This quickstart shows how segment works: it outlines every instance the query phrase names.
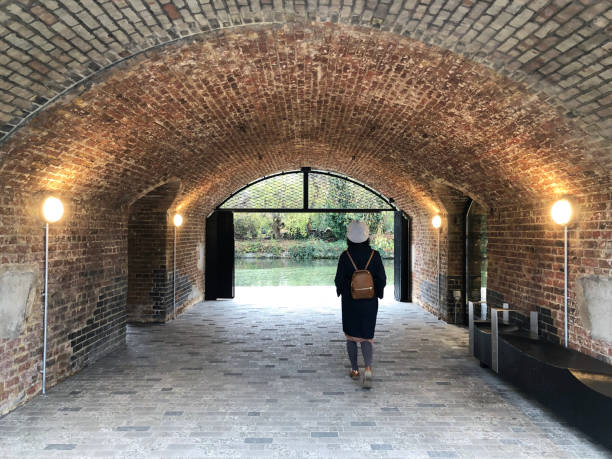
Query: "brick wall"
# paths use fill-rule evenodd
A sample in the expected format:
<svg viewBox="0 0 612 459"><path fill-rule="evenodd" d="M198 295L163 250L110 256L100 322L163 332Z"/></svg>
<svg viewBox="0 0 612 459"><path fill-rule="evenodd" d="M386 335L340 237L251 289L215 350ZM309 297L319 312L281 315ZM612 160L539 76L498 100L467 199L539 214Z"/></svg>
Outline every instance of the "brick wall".
<svg viewBox="0 0 612 459"><path fill-rule="evenodd" d="M430 221L434 215L422 210L418 215L410 215L413 219L413 241L415 249L415 268L413 272L413 301L440 318L445 319L448 314L446 303L446 296L447 250L448 246L447 233L447 218L442 213L442 225L439 230L434 229ZM440 263L438 267L438 230L439 232L440 254ZM440 282L438 287L438 277Z"/></svg>
<svg viewBox="0 0 612 459"><path fill-rule="evenodd" d="M106 206L100 201L79 201L62 196L67 208L65 217L60 222L49 225L49 275L47 388L125 343L125 307L127 296L127 221L124 210ZM0 339L0 413L4 413L40 391L42 380L40 375L43 344L43 306L42 297L44 270L43 222L39 214L41 195L29 196L3 193L0 202L0 237L2 241L0 255L1 266L8 269L12 266L31 266L36 278L36 301L26 314L19 337L14 339Z"/></svg>
<svg viewBox="0 0 612 459"><path fill-rule="evenodd" d="M495 292L493 297L507 302L514 308L518 308L526 313L537 310L541 313L540 326L546 338L555 341L562 340L564 327L563 306L564 279L563 274L563 228L555 225L550 216L551 202L508 206L495 211L489 219L489 290ZM612 196L609 191L575 196L579 212L574 223L570 225L569 238L569 337L570 347L612 363L612 347L609 342L593 339L585 326L576 305L577 281L586 276L597 276L604 280L612 275Z"/></svg>
<svg viewBox="0 0 612 459"><path fill-rule="evenodd" d="M66 207L66 213L60 222L50 225L47 384L47 389L125 343L128 295L128 208L110 207L99 201L76 201L69 196L59 194ZM26 196L4 193L0 201L0 237L2 244L0 259L2 268L9 269L13 266L31 266L36 276L36 300L26 316L19 337L15 339L0 339L0 415L40 392L42 380L40 375L43 343L43 308L42 297L44 269L43 223L39 210L43 195ZM185 209L185 224L177 232L177 308L179 312L203 298L203 259L204 217L201 211ZM166 292L166 311L171 311L172 278L171 274L160 282L162 290ZM172 235L160 240L162 257L172 261ZM171 218L165 218L157 222L163 233L172 234ZM158 243L150 243L145 247L139 247L148 253ZM143 258L136 258L135 267L143 267ZM142 211L144 199L137 208Z"/></svg>
<svg viewBox="0 0 612 459"><path fill-rule="evenodd" d="M189 207L179 207L178 211L184 216L184 224L177 231L177 278L176 295L177 313L204 299L205 237L205 225L206 213L201 206L196 205Z"/></svg>

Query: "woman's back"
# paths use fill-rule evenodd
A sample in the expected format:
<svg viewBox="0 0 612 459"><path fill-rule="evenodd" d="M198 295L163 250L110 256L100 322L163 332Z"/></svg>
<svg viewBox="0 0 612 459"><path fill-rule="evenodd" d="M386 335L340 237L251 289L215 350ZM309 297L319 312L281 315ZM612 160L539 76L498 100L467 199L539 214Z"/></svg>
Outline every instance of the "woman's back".
<svg viewBox="0 0 612 459"><path fill-rule="evenodd" d="M342 320L343 328L347 341L347 350L351 364L351 377L355 378L359 377L357 357L357 342L361 343L365 366L363 381L364 385L371 385L372 375L373 343L378 307L378 299L383 297L386 278L384 268L380 254L369 246L369 229L363 222L353 221L347 229L348 248L339 258L335 281L337 294L342 297ZM351 294L351 281L354 271L366 269L366 263L373 279L375 294L373 298L354 299ZM348 252L354 263L349 259Z"/></svg>
<svg viewBox="0 0 612 459"><path fill-rule="evenodd" d="M350 282L355 269L346 252L343 252L340 257L335 282L337 289L337 294L342 295L343 304L348 298L344 298L348 295L350 297ZM368 266L368 269L372 275L374 281L375 297L372 299L377 306L377 298L383 298L384 288L386 284L386 277L383 264L382 259L378 251L374 251L374 254ZM373 250L367 242L355 244L350 242L347 249L356 265L357 269L364 269L371 255ZM354 301L364 301L362 300L351 300Z"/></svg>

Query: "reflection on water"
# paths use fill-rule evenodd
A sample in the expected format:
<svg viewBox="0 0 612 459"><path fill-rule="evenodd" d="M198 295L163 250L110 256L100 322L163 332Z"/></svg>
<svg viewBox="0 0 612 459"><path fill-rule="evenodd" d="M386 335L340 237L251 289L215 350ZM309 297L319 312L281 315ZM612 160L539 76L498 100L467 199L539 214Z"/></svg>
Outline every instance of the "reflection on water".
<svg viewBox="0 0 612 459"><path fill-rule="evenodd" d="M305 260L283 259L235 259L235 286L329 286L334 284L334 277L336 272L337 260ZM387 276L387 285L393 285L393 260L384 260L385 271Z"/></svg>

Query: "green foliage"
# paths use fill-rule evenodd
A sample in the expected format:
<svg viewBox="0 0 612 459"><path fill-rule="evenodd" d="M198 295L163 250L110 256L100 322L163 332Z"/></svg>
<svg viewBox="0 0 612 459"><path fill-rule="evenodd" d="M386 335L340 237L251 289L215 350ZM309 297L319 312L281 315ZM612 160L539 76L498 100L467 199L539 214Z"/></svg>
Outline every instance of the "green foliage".
<svg viewBox="0 0 612 459"><path fill-rule="evenodd" d="M314 249L314 258L321 259L336 259L341 255L342 251L346 249L346 243L343 241L328 242L321 240L316 239L309 241Z"/></svg>
<svg viewBox="0 0 612 459"><path fill-rule="evenodd" d="M334 212L329 214L325 214L325 222L326 226L330 229L335 239L337 240L346 239L347 225L352 221L351 214L341 213L335 214Z"/></svg>
<svg viewBox="0 0 612 459"><path fill-rule="evenodd" d="M272 233L272 219L269 214L255 213L234 213L234 224L235 238L239 240L249 239L253 239L261 237L264 235Z"/></svg>
<svg viewBox="0 0 612 459"><path fill-rule="evenodd" d="M304 239L308 237L308 226L310 219L310 215L303 213L292 213L284 215L283 221L285 230L287 235L292 239Z"/></svg>
<svg viewBox="0 0 612 459"><path fill-rule="evenodd" d="M236 256L241 257L248 253L260 257L290 257L296 259L337 259L346 246L346 227L353 220L358 219L367 223L370 229L372 247L379 251L384 258L393 258L393 238L389 231L385 231L386 227L393 229L393 213L388 213L336 214L304 213L272 214L254 213L234 213ZM335 241L331 242L321 239L326 230L330 230ZM276 227L279 238L275 238L274 226Z"/></svg>
<svg viewBox="0 0 612 459"><path fill-rule="evenodd" d="M394 219L393 212L348 214L344 213L238 213L234 214L235 238L235 252L237 257L253 256L257 257L290 258L298 260L323 259L337 259L346 248L346 232L348 224L354 220L364 221L370 229L370 240L373 248L379 251L384 258L393 258L393 233ZM241 206L257 208L284 207L296 208L301 205L302 182L300 174L263 181L246 190L233 198L232 206ZM311 182L310 205L315 208L348 208L355 207L355 200L366 206L377 207L379 198L374 195L358 198L354 195L355 185L338 178L321 177ZM322 238L332 239L332 243Z"/></svg>
<svg viewBox="0 0 612 459"><path fill-rule="evenodd" d="M326 201L325 206L329 208L350 208L351 198L349 187L349 183L344 180L334 179L330 181L330 186L329 193L326 197ZM326 214L325 222L327 226L331 231L336 240L344 239L346 236L346 229L351 220L351 215L344 213L340 213L338 214Z"/></svg>
<svg viewBox="0 0 612 459"><path fill-rule="evenodd" d="M394 213L392 212L384 212L383 215L382 229L383 233L393 233L394 231Z"/></svg>
<svg viewBox="0 0 612 459"><path fill-rule="evenodd" d="M311 245L304 245L300 244L298 245L294 245L289 248L289 254L291 258L296 259L313 259L315 254L315 248Z"/></svg>
<svg viewBox="0 0 612 459"><path fill-rule="evenodd" d="M274 237L274 228L277 228L281 238L302 240L317 235L322 235L328 228L335 239L344 241L346 237L346 228L351 221L356 219L364 221L369 227L372 236L393 231L393 212L384 213L370 213L352 214L342 213L338 214L304 213L281 213L277 214L261 213L234 213L235 236L236 240L246 240L259 238L266 239ZM278 223L273 223L276 218Z"/></svg>
<svg viewBox="0 0 612 459"><path fill-rule="evenodd" d="M242 255L247 253L254 254L268 254L272 256L279 257L285 252L285 248L280 244L275 241L253 240L255 241L236 241L235 246L235 253L238 255Z"/></svg>
<svg viewBox="0 0 612 459"><path fill-rule="evenodd" d="M254 218L249 218L244 214L236 214L234 218L234 230L235 238L240 239L251 239L257 235L257 229L256 222Z"/></svg>
<svg viewBox="0 0 612 459"><path fill-rule="evenodd" d="M347 246L345 241L328 242L318 239L308 239L296 241L282 240L236 241L235 246L235 252L237 257L244 257L246 253L260 257L290 257L296 259L337 259ZM386 236L379 236L371 239L372 248L379 251L383 258L393 258L393 239Z"/></svg>
<svg viewBox="0 0 612 459"><path fill-rule="evenodd" d="M336 240L346 240L347 226L354 220L364 221L369 227L371 237L377 234L382 234L384 229L383 226L383 217L382 213L343 213L339 214L326 214L326 222L333 234ZM393 215L390 211L389 214Z"/></svg>
<svg viewBox="0 0 612 459"><path fill-rule="evenodd" d="M382 223L383 217L381 213L368 213L364 214L358 214L358 219L364 221L368 225L370 232L371 237L379 233L382 234Z"/></svg>
<svg viewBox="0 0 612 459"><path fill-rule="evenodd" d="M383 235L377 235L371 239L371 245L374 249L379 251L384 258L394 258L394 241L392 237L387 237Z"/></svg>

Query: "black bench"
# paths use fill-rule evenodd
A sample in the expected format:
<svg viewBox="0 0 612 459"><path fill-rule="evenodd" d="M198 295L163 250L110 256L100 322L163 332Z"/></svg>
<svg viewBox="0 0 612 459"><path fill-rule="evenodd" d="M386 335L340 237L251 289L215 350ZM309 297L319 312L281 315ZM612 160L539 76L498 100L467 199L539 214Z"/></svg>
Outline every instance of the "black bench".
<svg viewBox="0 0 612 459"><path fill-rule="evenodd" d="M498 318L499 314L511 310L491 308L491 320L471 320L470 331L473 354L480 362L482 366L487 366L504 378L535 398L569 423L581 429L584 433L600 442L608 448L612 449L612 366L604 362L560 345L539 339L537 332L537 315L531 314L531 332L521 330L518 326L507 323L499 323Z"/></svg>

